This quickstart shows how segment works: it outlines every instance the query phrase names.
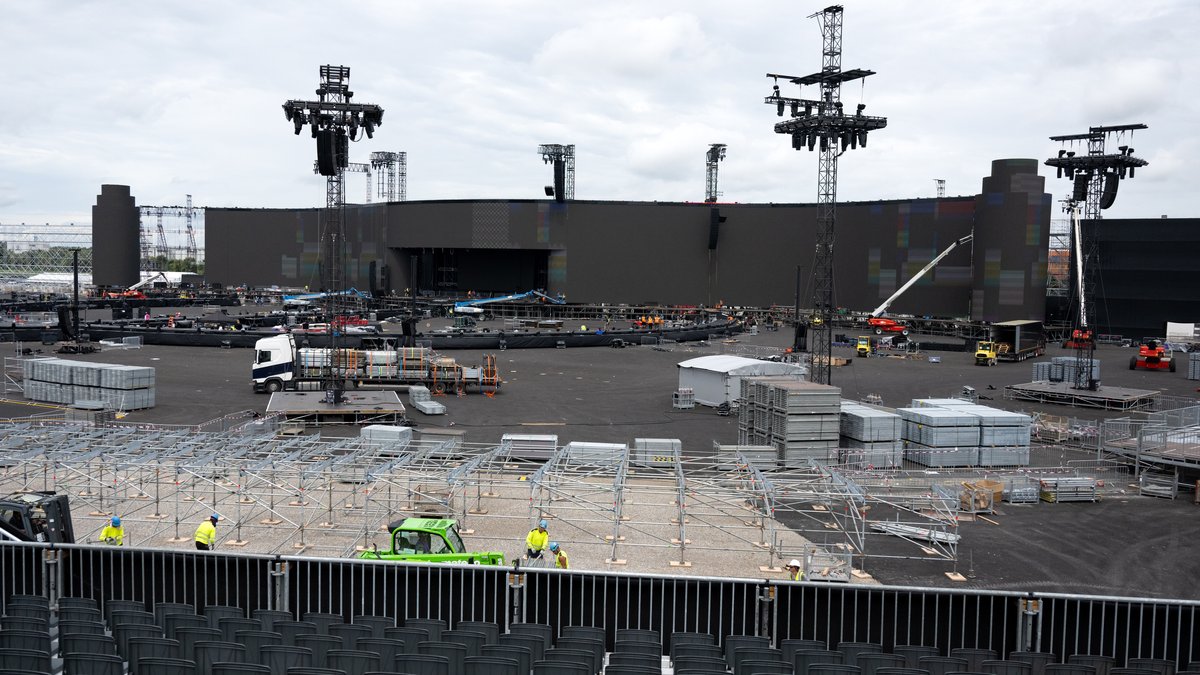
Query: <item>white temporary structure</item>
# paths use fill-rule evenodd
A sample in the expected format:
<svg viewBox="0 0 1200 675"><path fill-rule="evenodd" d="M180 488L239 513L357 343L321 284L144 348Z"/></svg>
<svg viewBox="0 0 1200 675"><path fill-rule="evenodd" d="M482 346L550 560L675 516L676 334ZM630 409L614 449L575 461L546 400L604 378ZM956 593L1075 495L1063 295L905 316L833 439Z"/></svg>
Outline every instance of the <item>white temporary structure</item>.
<svg viewBox="0 0 1200 675"><path fill-rule="evenodd" d="M747 377L774 376L791 376L801 380L806 374L806 369L800 364L767 361L730 355L712 355L690 359L679 363L679 388L692 388L696 403L715 407L725 403L731 403L739 397L741 379Z"/></svg>

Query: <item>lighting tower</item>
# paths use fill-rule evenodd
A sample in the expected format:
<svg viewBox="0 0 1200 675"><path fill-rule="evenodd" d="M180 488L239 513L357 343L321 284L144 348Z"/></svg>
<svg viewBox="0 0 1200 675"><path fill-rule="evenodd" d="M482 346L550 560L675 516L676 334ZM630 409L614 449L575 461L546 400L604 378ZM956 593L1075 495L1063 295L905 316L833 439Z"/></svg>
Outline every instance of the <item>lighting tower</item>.
<svg viewBox="0 0 1200 675"><path fill-rule="evenodd" d="M934 179L936 187L936 194L937 198L944 198L946 195L946 183L945 179Z"/></svg>
<svg viewBox="0 0 1200 675"><path fill-rule="evenodd" d="M726 144L711 144L706 154L706 203L715 203L720 195L718 188L718 163L726 157Z"/></svg>
<svg viewBox="0 0 1200 675"><path fill-rule="evenodd" d="M575 199L575 145L544 144L539 146L538 151L546 164L553 164L554 174L554 185L546 187L546 195L555 197L556 202L562 202Z"/></svg>
<svg viewBox="0 0 1200 675"><path fill-rule="evenodd" d="M185 211L187 243L186 248L186 256L188 261L197 265L195 269L199 269L198 264L199 262L198 251L193 224L193 210L192 197L189 193L186 197L186 207Z"/></svg>
<svg viewBox="0 0 1200 675"><path fill-rule="evenodd" d="M321 214L321 235L320 262L321 282L325 295L326 318L329 323L331 357L322 378L326 404L342 403L345 381L335 373L334 362L340 342L340 332L335 325L337 317L343 315L345 280L345 231L342 211L345 203L344 172L348 163L348 142L360 140L363 134L372 139L375 128L382 124L383 109L379 105L351 103L353 94L348 85L350 67L324 65L319 68L320 85L316 91L318 101L287 100L282 106L287 120L293 123L295 132L298 136L306 124L311 126L312 137L317 141L318 172L327 178L325 210Z"/></svg>
<svg viewBox="0 0 1200 675"><path fill-rule="evenodd" d="M1055 157L1046 160L1045 165L1055 167L1059 178L1065 177L1073 182L1071 195L1063 207L1071 216L1071 233L1075 314L1070 343L1074 345L1076 358L1075 380L1071 385L1076 389L1096 390L1099 384L1092 376L1095 347L1095 313L1091 302L1097 269L1095 226L1101 218L1101 211L1113 206L1121 179L1134 177L1135 168L1147 166L1148 162L1133 156L1134 149L1126 145L1118 146L1118 154L1108 154L1104 148L1109 137L1120 141L1128 131L1130 141L1134 130L1148 129L1144 123L1112 126L1092 126L1087 133L1049 137L1064 146ZM1069 148L1077 142L1087 142L1087 154L1080 156ZM1084 204L1082 221L1080 217L1080 203ZM1081 226L1086 220L1088 227Z"/></svg>
<svg viewBox="0 0 1200 675"><path fill-rule="evenodd" d="M376 169L383 169L378 174L377 195L383 198L385 202L406 201L406 177L407 169L406 152L377 152L371 152L370 159L371 166Z"/></svg>
<svg viewBox="0 0 1200 675"><path fill-rule="evenodd" d="M855 114L845 114L840 96L841 83L867 77L875 72L861 69L841 70L842 32L842 6L835 5L813 14L820 23L823 39L822 71L801 77L767 73L775 82L772 93L764 102L775 106L780 117L790 110L790 119L775 124L775 133L791 135L793 149L799 150L806 147L811 151L819 145L818 214L814 270L813 313L809 320L809 329L813 334L810 346L812 360L810 381L829 385L831 378L831 321L833 309L833 253L836 213L837 159L845 150L865 146L868 132L885 128L887 118L863 115L865 104L858 104ZM817 99L781 97L778 82L781 78L797 85L817 85L820 91Z"/></svg>

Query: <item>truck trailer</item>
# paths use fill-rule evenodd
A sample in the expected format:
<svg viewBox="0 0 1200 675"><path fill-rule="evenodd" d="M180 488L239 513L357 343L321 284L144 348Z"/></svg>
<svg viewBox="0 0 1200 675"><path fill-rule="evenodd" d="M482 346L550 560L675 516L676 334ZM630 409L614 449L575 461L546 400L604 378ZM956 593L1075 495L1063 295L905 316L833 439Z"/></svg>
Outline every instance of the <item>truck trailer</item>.
<svg viewBox="0 0 1200 675"><path fill-rule="evenodd" d="M1042 323L1034 320L1017 320L991 324L991 340L995 345L995 359L1002 361L1021 361L1042 356L1045 352L1045 337Z"/></svg>
<svg viewBox="0 0 1200 675"><path fill-rule="evenodd" d="M374 348L341 349L298 347L291 333L261 338L255 344L255 354L252 366L252 383L256 393L290 390L320 390L323 381L330 373L346 382L349 388L421 384L436 395L465 393L473 387L490 396L501 386L494 355L485 355L480 366L461 365L453 358L439 355L426 347L398 347L382 341Z"/></svg>

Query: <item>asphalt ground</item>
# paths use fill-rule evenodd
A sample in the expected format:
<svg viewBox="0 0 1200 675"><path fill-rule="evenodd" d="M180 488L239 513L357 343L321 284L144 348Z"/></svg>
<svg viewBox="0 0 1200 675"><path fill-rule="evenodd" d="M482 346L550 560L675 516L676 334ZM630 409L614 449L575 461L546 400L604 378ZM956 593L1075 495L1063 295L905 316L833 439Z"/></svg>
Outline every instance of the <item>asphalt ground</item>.
<svg viewBox="0 0 1200 675"><path fill-rule="evenodd" d="M960 523L959 562L911 559L913 546L875 537L865 569L884 584L1200 599L1195 580L1200 574L1200 510L1187 492L1175 501L1137 496L1133 486L1095 503L1001 505L991 519ZM649 347L529 350L512 350L495 353L505 384L493 399L476 394L441 398L449 414L433 418L412 413L417 431L450 428L463 432L468 443L496 443L504 433L556 434L560 444L575 440L628 443L640 437L681 439L685 455L710 453L713 442L736 444L737 416L720 416L712 409L673 410L670 400L678 379L676 363L692 357L721 352L725 345L680 344L661 349ZM245 349L143 347L67 358L156 367L157 407L130 413L124 421L169 424L196 424L242 410L265 411L268 395L254 394L248 380L252 353ZM977 368L969 353L935 352L942 362L886 357L856 360L848 348L835 348L835 355L850 358L852 364L833 369L833 382L849 400L876 394L889 406L905 406L912 398L949 396L970 385L994 407L1092 419L1127 415L1117 412L1003 400L1003 386L1030 381L1032 361ZM1102 345L1097 352L1105 385L1155 390L1171 396L1196 398L1197 383L1186 379L1185 367L1175 373L1127 370L1130 350ZM1095 455L1063 448L1033 449L1033 460L1038 465L1054 465ZM3 402L0 415L7 418L56 414L51 408ZM780 331L738 337L740 345L783 346L791 336ZM458 351L449 354L465 364L479 363L482 352ZM356 429L322 428L322 435L356 435ZM968 578L963 582L950 581L945 573L956 571ZM1047 356L1072 353L1052 347ZM24 345L51 355L49 347ZM907 558L877 557L894 552Z"/></svg>

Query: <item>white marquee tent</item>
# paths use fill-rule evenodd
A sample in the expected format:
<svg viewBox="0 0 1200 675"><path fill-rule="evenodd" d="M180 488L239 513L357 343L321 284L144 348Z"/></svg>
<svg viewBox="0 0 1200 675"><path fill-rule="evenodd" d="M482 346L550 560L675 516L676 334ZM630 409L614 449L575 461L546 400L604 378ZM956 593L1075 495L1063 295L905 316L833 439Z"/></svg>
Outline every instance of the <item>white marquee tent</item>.
<svg viewBox="0 0 1200 675"><path fill-rule="evenodd" d="M693 389L696 403L714 407L724 403L731 403L739 397L741 379L745 377L776 376L791 376L801 380L807 373L804 366L792 363L774 362L729 355L712 355L687 360L679 363L679 387Z"/></svg>

